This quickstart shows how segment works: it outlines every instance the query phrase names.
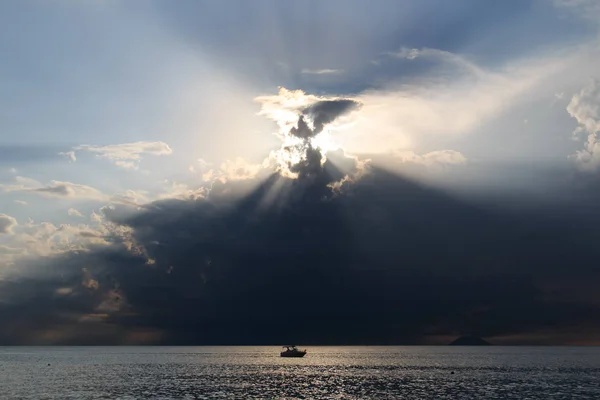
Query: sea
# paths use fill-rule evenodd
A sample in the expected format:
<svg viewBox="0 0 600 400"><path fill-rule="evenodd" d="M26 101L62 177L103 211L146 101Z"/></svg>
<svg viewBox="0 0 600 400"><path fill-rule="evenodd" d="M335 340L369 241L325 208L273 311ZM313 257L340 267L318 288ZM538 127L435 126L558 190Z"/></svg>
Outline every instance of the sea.
<svg viewBox="0 0 600 400"><path fill-rule="evenodd" d="M416 347L307 347L308 353L304 358L279 358L280 347L0 347L0 399L298 399L600 399L600 347L464 347L438 346Z"/></svg>

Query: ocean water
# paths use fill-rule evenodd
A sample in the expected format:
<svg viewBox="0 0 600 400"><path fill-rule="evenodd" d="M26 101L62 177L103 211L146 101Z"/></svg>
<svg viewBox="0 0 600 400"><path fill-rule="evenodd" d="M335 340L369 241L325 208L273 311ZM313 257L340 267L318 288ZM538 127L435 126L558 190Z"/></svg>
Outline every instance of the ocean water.
<svg viewBox="0 0 600 400"><path fill-rule="evenodd" d="M600 348L590 347L443 347L308 347L308 356L298 359L279 358L279 347L0 347L0 399L303 399L600 399Z"/></svg>

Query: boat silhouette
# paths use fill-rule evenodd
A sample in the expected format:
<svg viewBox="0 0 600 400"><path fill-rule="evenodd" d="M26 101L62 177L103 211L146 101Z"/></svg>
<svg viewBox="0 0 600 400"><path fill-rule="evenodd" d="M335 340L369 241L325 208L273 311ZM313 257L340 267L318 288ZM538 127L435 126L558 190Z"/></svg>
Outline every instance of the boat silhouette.
<svg viewBox="0 0 600 400"><path fill-rule="evenodd" d="M288 346L283 346L286 350L282 351L280 354L281 357L298 357L296 358L302 357L306 354L306 350L301 351L300 349L299 351L295 345L290 345Z"/></svg>

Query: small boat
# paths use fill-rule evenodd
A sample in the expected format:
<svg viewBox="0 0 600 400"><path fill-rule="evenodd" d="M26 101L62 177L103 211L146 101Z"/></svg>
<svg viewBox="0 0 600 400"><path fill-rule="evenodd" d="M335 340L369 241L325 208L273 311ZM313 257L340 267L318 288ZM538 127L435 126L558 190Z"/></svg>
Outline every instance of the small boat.
<svg viewBox="0 0 600 400"><path fill-rule="evenodd" d="M302 357L306 354L306 350L300 351L302 350L298 350L296 346L292 345L288 346L283 346L286 350L282 351L280 354L281 357Z"/></svg>

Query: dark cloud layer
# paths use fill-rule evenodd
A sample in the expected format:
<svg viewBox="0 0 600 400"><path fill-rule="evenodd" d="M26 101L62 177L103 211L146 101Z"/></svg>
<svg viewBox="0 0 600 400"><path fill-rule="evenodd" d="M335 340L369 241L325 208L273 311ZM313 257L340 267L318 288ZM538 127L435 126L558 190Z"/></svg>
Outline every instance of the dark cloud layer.
<svg viewBox="0 0 600 400"><path fill-rule="evenodd" d="M3 343L124 343L152 341L175 344L272 344L288 342L332 344L371 343L421 343L430 335L474 334L489 337L508 337L551 329L596 331L600 300L594 291L599 273L591 261L598 259L596 220L565 214L497 214L456 200L440 192L376 169L334 193L327 185L345 175L329 162L294 181L274 174L244 198L232 199L229 195L238 183L215 183L209 199L163 201L133 214L107 209L107 217L116 224L131 228L136 241L144 250L135 251L121 238L106 248L93 248L88 252L70 253L20 266L45 272L34 277L1 282L0 339ZM578 293L585 282L588 294Z"/></svg>
<svg viewBox="0 0 600 400"><path fill-rule="evenodd" d="M339 117L352 111L360 109L361 105L359 102L349 99L339 99L335 100L326 100L320 101L306 108L303 113L309 116L313 121L315 134L319 133L323 130L324 126L332 122Z"/></svg>
<svg viewBox="0 0 600 400"><path fill-rule="evenodd" d="M303 109L298 120L297 126L291 129L290 134L303 139L308 139L322 132L324 126L333 122L341 116L350 112L360 109L362 103L349 99L338 99L334 100L323 100L315 103ZM313 122L313 128L309 127L305 119L308 118Z"/></svg>
<svg viewBox="0 0 600 400"><path fill-rule="evenodd" d="M362 103L348 99L338 99L334 100L323 100L303 109L298 119L297 126L290 129L290 135L303 139L301 143L295 144L282 149L294 154L301 154L302 158L294 165L290 163L288 167L290 172L298 174L299 180L305 184L309 180L318 187L325 188L327 184L339 181L347 174L352 175L357 171L356 158L347 157L342 150L332 152L326 157L333 157L340 168L334 170L331 160L322 165L322 154L320 149L313 146L311 139L323 131L324 126L333 122L340 116L360 108ZM307 123L306 118L312 120L313 128Z"/></svg>

